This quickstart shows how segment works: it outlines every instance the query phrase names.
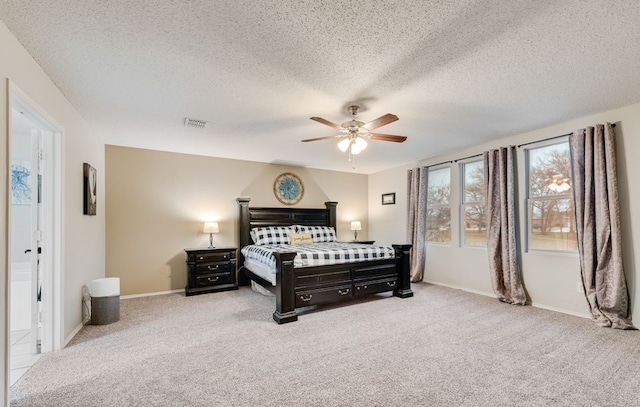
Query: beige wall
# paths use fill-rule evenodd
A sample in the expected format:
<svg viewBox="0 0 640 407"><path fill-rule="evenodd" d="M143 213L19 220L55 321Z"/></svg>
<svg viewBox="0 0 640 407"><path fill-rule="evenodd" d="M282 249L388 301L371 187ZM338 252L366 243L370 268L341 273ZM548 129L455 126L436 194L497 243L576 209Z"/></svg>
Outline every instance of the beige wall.
<svg viewBox="0 0 640 407"><path fill-rule="evenodd" d="M370 238L381 244L395 244L408 242L406 236L406 217L407 199L406 188L407 170L415 167L416 163L411 164L370 175L368 178L369 198L369 230ZM395 205L382 205L382 194L395 193Z"/></svg>
<svg viewBox="0 0 640 407"><path fill-rule="evenodd" d="M82 215L82 162L90 162L98 171L98 185L104 185L104 145L92 132L88 125L41 68L30 56L2 22L0 23L0 176L2 184L0 191L0 206L2 214L2 233L0 237L0 266L1 270L0 289L3 294L0 311L2 317L0 341L3 349L2 358L3 369L0 373L0 380L3 384L8 363L6 349L6 331L8 324L7 301L8 296L6 284L8 275L7 239L8 235L7 216L7 172L8 168L7 151L9 135L8 80L22 91L64 129L62 152L63 159L62 199L64 204L62 231L63 268L61 310L61 340L63 344L82 323L81 288L94 278L104 277L104 191L98 197L98 216L92 217ZM3 386L0 398L6 402L7 389Z"/></svg>
<svg viewBox="0 0 640 407"><path fill-rule="evenodd" d="M618 170L624 265L631 298L632 312L636 317L636 324L640 325L640 288L638 282L639 272L636 259L640 259L640 245L633 243L640 235L640 162L634 155L640 150L640 104L626 107L585 117L445 155L423 160L417 165L430 165L470 156L498 146L517 145L569 133L574 130L599 123L609 122L616 123ZM576 286L579 279L579 260L577 254L526 253L522 254L522 270L525 287L534 305L580 315L588 315L588 309L583 294L577 292ZM456 287L475 292L492 295L492 287L489 279L487 254L485 249L459 247L457 216L458 208L455 204L452 209L453 244L449 246L427 244L427 258L425 270L425 281ZM406 215L406 207L401 205L380 209L378 192L395 190L396 194L406 195L406 166L370 175L369 180L370 197L369 202L371 228L370 239L383 240L387 234L397 236L401 227L403 237L407 226L402 221ZM452 196L457 196L458 167L452 164ZM519 175L524 173L524 148L517 148ZM524 186L521 182L519 194L519 213L525 214ZM521 215L521 231L525 231L524 218ZM523 234L520 240L524 243Z"/></svg>
<svg viewBox="0 0 640 407"><path fill-rule="evenodd" d="M220 232L214 236L214 247L235 247L237 240L237 197L251 197L251 206L284 206L277 201L273 193L273 181L282 172L293 172L302 179L305 190L303 198L295 207L323 208L326 201L337 201L337 231L339 239L351 240L350 221L361 220L363 229L359 235L363 240L367 238L367 175L309 169L296 167L112 146L106 146L106 209L107 213L106 242L106 276L121 278L121 295L160 292L184 288L186 281L185 248L208 246L208 236L202 233L203 222L209 220L219 222Z"/></svg>

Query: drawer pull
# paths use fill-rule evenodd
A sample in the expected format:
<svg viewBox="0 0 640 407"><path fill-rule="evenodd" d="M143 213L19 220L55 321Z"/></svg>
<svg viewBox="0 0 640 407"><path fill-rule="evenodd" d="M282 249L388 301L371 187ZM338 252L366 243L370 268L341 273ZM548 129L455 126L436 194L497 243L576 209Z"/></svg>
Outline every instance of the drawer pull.
<svg viewBox="0 0 640 407"><path fill-rule="evenodd" d="M348 289L350 288L347 288L343 290L338 290L338 293L343 296L348 294L350 290Z"/></svg>
<svg viewBox="0 0 640 407"><path fill-rule="evenodd" d="M388 281L387 284L388 286L393 287L396 285L396 281Z"/></svg>
<svg viewBox="0 0 640 407"><path fill-rule="evenodd" d="M217 265L213 266L213 267L210 265L206 267L208 268L206 269L211 270L217 270L219 266Z"/></svg>
<svg viewBox="0 0 640 407"><path fill-rule="evenodd" d="M217 276L213 278L209 277L206 279L210 282L214 282L219 280L219 276Z"/></svg>
<svg viewBox="0 0 640 407"><path fill-rule="evenodd" d="M312 296L312 294L307 294L309 295L305 297L305 295L300 295L300 299L305 302L307 302L311 300Z"/></svg>

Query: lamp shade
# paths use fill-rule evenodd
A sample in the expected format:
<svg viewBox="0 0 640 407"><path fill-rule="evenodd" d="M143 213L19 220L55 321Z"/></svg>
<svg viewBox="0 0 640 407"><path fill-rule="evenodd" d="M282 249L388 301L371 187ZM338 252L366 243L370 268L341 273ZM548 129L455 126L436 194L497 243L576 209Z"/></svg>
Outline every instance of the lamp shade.
<svg viewBox="0 0 640 407"><path fill-rule="evenodd" d="M219 227L217 222L205 222L204 225L203 229L203 233L209 233L207 234L215 233L219 233Z"/></svg>
<svg viewBox="0 0 640 407"><path fill-rule="evenodd" d="M351 143L351 141L349 138L345 138L338 143L338 147L342 152L346 152L349 147Z"/></svg>
<svg viewBox="0 0 640 407"><path fill-rule="evenodd" d="M351 148L352 148L352 154L358 154L367 147L368 143L362 138L360 137L356 137Z"/></svg>
<svg viewBox="0 0 640 407"><path fill-rule="evenodd" d="M361 222L359 221L352 221L351 224L351 230L355 231L360 230L361 230Z"/></svg>

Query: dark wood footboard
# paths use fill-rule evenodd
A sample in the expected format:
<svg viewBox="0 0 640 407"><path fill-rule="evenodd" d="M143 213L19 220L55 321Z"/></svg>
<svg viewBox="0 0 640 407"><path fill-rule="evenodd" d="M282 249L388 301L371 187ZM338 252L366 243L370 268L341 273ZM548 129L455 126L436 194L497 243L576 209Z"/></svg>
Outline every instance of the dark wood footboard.
<svg viewBox="0 0 640 407"><path fill-rule="evenodd" d="M276 309L273 315L273 319L280 324L297 321L298 317L295 309L300 307L337 302L372 294L393 291L393 295L402 298L408 298L413 296L410 284L409 258L411 245L393 245L395 252L395 258L389 259L315 267L293 268L293 262L296 252L276 253L276 265L277 269L275 293L276 299Z"/></svg>

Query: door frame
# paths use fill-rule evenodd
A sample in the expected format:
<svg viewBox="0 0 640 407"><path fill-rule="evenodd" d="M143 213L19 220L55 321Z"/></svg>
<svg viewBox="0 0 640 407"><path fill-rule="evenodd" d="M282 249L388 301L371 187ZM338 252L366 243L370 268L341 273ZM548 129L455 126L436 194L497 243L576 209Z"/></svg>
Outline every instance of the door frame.
<svg viewBox="0 0 640 407"><path fill-rule="evenodd" d="M63 162L64 128L58 123L43 109L16 85L8 79L8 161L7 166L11 166L11 150L13 138L13 128L11 116L14 109L23 109L36 119L42 127L51 131L51 137L44 137L43 148L46 155L46 169L44 182L49 182L51 186L48 195L48 202L44 203L45 218L47 234L42 243L43 255L40 259L49 265L43 274L42 297L43 301L42 353L60 349L64 342L63 333L62 296L64 260L63 256L64 236L62 228L63 222ZM8 264L11 265L11 249L10 228L7 226ZM7 203L9 218L11 213L10 196L10 183L8 183L8 199ZM5 317L10 327L10 299ZM9 300L11 293L10 284L7 284L5 294ZM7 342L6 356L10 351L10 343ZM10 378L7 371L7 383Z"/></svg>

